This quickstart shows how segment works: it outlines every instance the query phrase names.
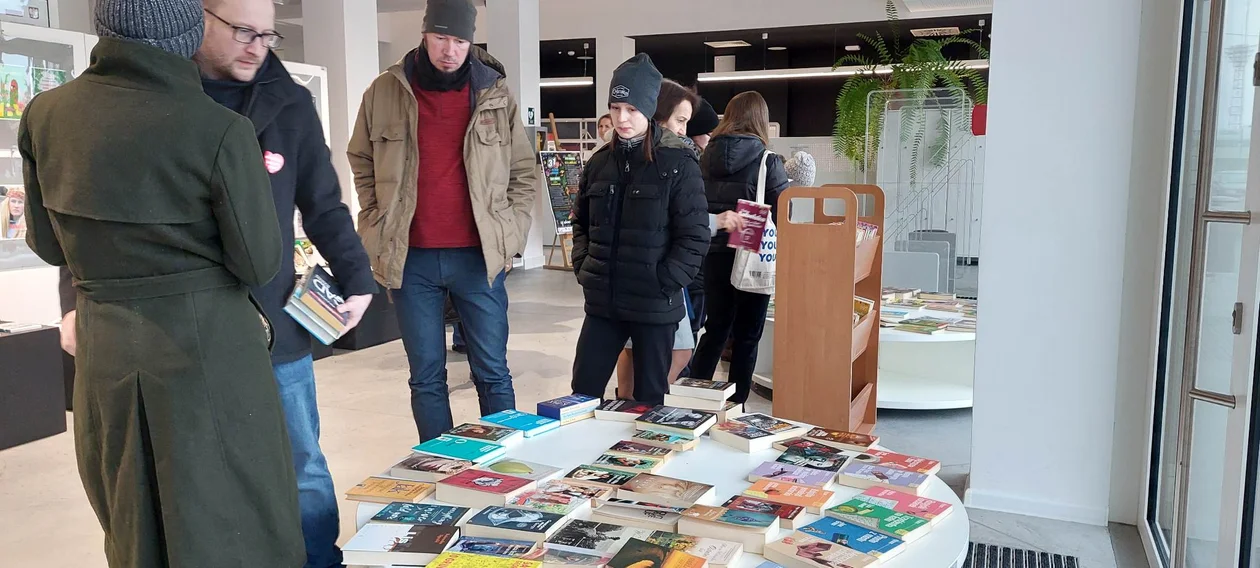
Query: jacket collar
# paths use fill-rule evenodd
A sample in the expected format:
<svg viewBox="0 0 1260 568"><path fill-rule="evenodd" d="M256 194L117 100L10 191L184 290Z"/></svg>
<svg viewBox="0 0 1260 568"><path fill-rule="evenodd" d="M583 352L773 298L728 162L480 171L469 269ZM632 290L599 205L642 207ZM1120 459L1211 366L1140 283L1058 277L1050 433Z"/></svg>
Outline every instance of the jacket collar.
<svg viewBox="0 0 1260 568"><path fill-rule="evenodd" d="M474 45L470 47L469 56L471 60L470 90L474 93L491 88L500 79L506 78L506 73L503 65L486 51ZM390 67L387 72L392 73L409 86L415 83L411 80L415 75L416 57L421 48L417 47L404 56L401 60Z"/></svg>
<svg viewBox="0 0 1260 568"><path fill-rule="evenodd" d="M181 94L203 94L200 75L197 67L192 61L148 45L111 38L101 38L92 52L90 65L82 76L91 81L134 89Z"/></svg>
<svg viewBox="0 0 1260 568"><path fill-rule="evenodd" d="M252 120L257 135L261 135L289 105L311 96L309 91L296 83L280 59L273 52L268 54L267 62L256 78L250 97L246 103L244 115Z"/></svg>
<svg viewBox="0 0 1260 568"><path fill-rule="evenodd" d="M689 150L688 154L694 156L694 152L691 152L689 147L683 142L681 138L672 132L660 127L652 120L649 126L649 136L645 143L652 143L654 149L664 148L685 149ZM600 153L614 150L617 146L617 140L615 139L610 142L601 146L592 154L592 158ZM643 161L643 157L642 152L632 152L632 161Z"/></svg>

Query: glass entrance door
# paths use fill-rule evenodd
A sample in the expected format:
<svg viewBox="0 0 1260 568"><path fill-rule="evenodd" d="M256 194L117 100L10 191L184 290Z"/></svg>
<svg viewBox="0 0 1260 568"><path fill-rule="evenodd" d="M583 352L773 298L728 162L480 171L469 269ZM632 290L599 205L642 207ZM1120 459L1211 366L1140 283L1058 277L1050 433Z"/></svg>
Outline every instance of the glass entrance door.
<svg viewBox="0 0 1260 568"><path fill-rule="evenodd" d="M1149 482L1142 536L1154 554L1153 565L1182 568L1260 566L1260 558L1250 559L1254 490L1255 452L1249 451L1259 439L1251 432L1256 373L1258 281L1260 277L1260 222L1253 222L1253 212L1260 212L1260 144L1252 144L1258 133L1256 71L1260 32L1260 0L1193 0L1186 2L1173 175L1166 253Z"/></svg>

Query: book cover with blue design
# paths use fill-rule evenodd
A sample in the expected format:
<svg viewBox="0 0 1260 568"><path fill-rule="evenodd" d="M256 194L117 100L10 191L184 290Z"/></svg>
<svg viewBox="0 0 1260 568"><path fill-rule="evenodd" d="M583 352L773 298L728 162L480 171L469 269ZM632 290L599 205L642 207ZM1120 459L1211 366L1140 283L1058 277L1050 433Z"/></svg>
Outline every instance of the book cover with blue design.
<svg viewBox="0 0 1260 568"><path fill-rule="evenodd" d="M470 461L476 463L483 463L501 457L506 454L506 448L500 445L463 438L447 436L439 436L439 437L420 444L412 448L415 452L449 458Z"/></svg>
<svg viewBox="0 0 1260 568"><path fill-rule="evenodd" d="M859 526L841 521L837 519L825 517L800 529L799 532L841 545L847 548L876 557L894 554L904 544L902 540Z"/></svg>
<svg viewBox="0 0 1260 568"><path fill-rule="evenodd" d="M399 502L395 502L387 505L373 517L371 521L399 523L414 525L454 526L471 510L464 507Z"/></svg>
<svg viewBox="0 0 1260 568"><path fill-rule="evenodd" d="M481 422L524 431L527 438L536 436L560 427L560 421L553 419L514 410L507 410L481 418Z"/></svg>

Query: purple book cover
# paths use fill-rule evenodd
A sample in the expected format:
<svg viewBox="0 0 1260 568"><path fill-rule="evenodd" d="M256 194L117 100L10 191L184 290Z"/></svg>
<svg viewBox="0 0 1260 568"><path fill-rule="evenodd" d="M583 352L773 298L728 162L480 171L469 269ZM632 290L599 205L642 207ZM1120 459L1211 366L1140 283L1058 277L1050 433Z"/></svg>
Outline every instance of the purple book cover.
<svg viewBox="0 0 1260 568"><path fill-rule="evenodd" d="M767 222L771 214L771 206L741 199L737 201L735 212L744 219L745 224L743 231L729 234L728 247L739 249L740 248L746 249L752 252L758 252L761 246Z"/></svg>
<svg viewBox="0 0 1260 568"><path fill-rule="evenodd" d="M824 487L835 479L835 473L786 464L778 462L765 462L752 472L751 476L777 481L817 487Z"/></svg>

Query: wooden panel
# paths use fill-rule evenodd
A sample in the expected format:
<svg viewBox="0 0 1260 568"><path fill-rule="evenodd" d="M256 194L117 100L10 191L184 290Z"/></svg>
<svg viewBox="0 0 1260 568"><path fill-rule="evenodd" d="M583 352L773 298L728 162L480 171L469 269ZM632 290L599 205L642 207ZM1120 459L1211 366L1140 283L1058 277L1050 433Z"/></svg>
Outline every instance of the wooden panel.
<svg viewBox="0 0 1260 568"><path fill-rule="evenodd" d="M882 226L883 194L876 186L825 186L821 188L791 188L780 196L781 203L803 207L809 200L793 204L793 198L813 199L814 223L794 223L788 220L779 224L774 373L774 414L826 427L850 430L869 424L873 427L878 341L873 340L879 315L878 307L855 328L851 320L855 294L877 301L880 297L882 238L864 244L860 250L856 246L856 221L860 220ZM844 215L828 217L822 213L824 199L843 200ZM860 215L859 195L868 196L868 215Z"/></svg>

